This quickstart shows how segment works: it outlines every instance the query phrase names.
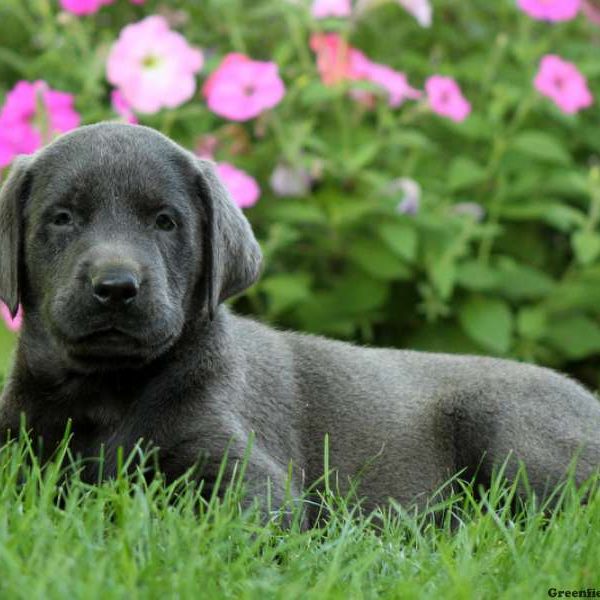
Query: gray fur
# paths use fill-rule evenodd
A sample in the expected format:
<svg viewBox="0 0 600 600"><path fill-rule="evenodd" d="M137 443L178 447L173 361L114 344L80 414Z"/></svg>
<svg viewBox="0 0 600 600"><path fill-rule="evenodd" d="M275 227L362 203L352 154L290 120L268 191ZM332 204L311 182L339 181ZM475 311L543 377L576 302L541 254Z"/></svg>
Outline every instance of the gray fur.
<svg viewBox="0 0 600 600"><path fill-rule="evenodd" d="M245 216L231 203L210 162L199 160L154 130L118 124L97 124L66 134L31 158L18 161L0 196L0 295L14 311L18 297L24 306L25 320L12 371L0 402L0 430L17 429L21 412L34 432L43 437L48 454L62 436L68 418L73 419L73 450L85 457L94 457L105 446L104 476L115 475L117 449L130 450L140 438L158 446L161 470L172 480L203 457L202 475L210 488L228 443L230 462L242 458L252 431L256 435L246 477L250 495L265 499L266 483L270 480L274 507L283 503L289 463L293 465L292 495L298 495L323 475L324 437L329 434L330 462L343 489L351 478L361 473L359 493L368 509L393 498L406 506L423 505L443 482L461 469L486 484L493 469L512 455L507 473L514 477L518 459L525 462L532 487L541 496L563 477L574 455L579 455L576 476L580 483L600 467L600 403L580 385L548 369L497 359L365 348L308 335L279 331L231 313L221 302L249 287L259 275L260 251ZM134 303L117 309L101 305L93 299L90 277L106 267L130 270L142 281ZM178 228L169 232L154 228L157 211L177 210ZM56 221L57 205L74 214L73 226ZM91 465L85 475L93 480L98 474ZM118 330L98 335L109 326Z"/></svg>

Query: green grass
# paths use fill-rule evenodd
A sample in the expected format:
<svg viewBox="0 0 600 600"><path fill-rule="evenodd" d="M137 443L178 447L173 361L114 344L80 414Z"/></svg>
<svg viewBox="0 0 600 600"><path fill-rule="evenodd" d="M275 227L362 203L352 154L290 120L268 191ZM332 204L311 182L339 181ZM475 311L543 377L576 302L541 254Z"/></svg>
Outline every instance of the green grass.
<svg viewBox="0 0 600 600"><path fill-rule="evenodd" d="M9 598L275 598L545 598L550 587L573 589L600 587L600 497L596 480L578 493L570 482L557 491L558 510L545 511L532 499L515 508L514 487L502 485L498 476L490 490L477 500L468 484L444 506L435 525L430 511L416 517L394 507L384 513L361 517L352 513L351 504L332 495L325 499L331 512L330 520L313 530L303 531L295 524L288 531L279 526L276 516L266 525L255 510L243 511L239 508L240 487L237 481L228 486L224 499L203 499L197 489L182 480L168 487L156 479L146 483L138 472L95 487L80 482L75 468L58 459L43 469L27 458L30 452L22 442L0 449L0 598ZM586 492L591 497L586 505L580 501Z"/></svg>
<svg viewBox="0 0 600 600"><path fill-rule="evenodd" d="M2 377L8 370L11 363L14 350L14 344L16 340L16 335L8 330L4 325L0 318L0 390Z"/></svg>

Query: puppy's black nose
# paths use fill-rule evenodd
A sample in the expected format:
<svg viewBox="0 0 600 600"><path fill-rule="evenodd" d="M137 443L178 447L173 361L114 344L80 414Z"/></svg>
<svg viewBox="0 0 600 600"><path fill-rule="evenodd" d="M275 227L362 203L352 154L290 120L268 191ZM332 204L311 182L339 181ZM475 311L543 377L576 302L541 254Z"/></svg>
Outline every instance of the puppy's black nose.
<svg viewBox="0 0 600 600"><path fill-rule="evenodd" d="M127 269L111 267L99 271L91 278L94 298L103 305L117 307L121 307L131 304L135 299L139 290L139 282L137 276L131 271Z"/></svg>

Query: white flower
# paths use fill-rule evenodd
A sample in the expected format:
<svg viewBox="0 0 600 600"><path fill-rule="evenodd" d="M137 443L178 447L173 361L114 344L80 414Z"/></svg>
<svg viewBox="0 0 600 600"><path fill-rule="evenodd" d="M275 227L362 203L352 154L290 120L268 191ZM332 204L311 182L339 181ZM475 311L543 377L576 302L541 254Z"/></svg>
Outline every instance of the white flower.
<svg viewBox="0 0 600 600"><path fill-rule="evenodd" d="M406 11L413 15L418 22L423 27L430 27L432 23L432 16L433 18L432 8L429 0L397 0L401 6L405 8Z"/></svg>
<svg viewBox="0 0 600 600"><path fill-rule="evenodd" d="M401 194L401 198L396 208L397 211L402 214L413 215L417 214L420 208L422 192L421 187L418 182L410 178L400 178L395 180L388 186L387 191L390 194Z"/></svg>
<svg viewBox="0 0 600 600"><path fill-rule="evenodd" d="M305 169L297 167L291 167L281 163L276 167L271 176L270 181L271 187L276 195L282 197L302 197L307 195L310 191L312 180L311 176Z"/></svg>
<svg viewBox="0 0 600 600"><path fill-rule="evenodd" d="M430 0L394 0L415 18L422 27L430 27L432 23L433 12ZM362 16L365 12L393 0L357 0L355 4L355 14L357 17Z"/></svg>

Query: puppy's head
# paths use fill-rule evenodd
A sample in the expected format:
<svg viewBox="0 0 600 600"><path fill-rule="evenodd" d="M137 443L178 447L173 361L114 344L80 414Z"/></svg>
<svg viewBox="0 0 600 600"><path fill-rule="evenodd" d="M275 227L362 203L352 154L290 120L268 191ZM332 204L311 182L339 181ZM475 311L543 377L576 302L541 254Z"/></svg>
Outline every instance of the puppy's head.
<svg viewBox="0 0 600 600"><path fill-rule="evenodd" d="M259 275L261 254L246 218L230 199L210 162L198 159L155 131L144 127L106 123L85 127L63 136L33 156L18 159L0 193L0 297L14 313L19 302L23 303L25 318L24 332L42 330L72 365L90 369L143 365L167 350L180 336L187 318L212 318L219 303L251 285Z"/></svg>

